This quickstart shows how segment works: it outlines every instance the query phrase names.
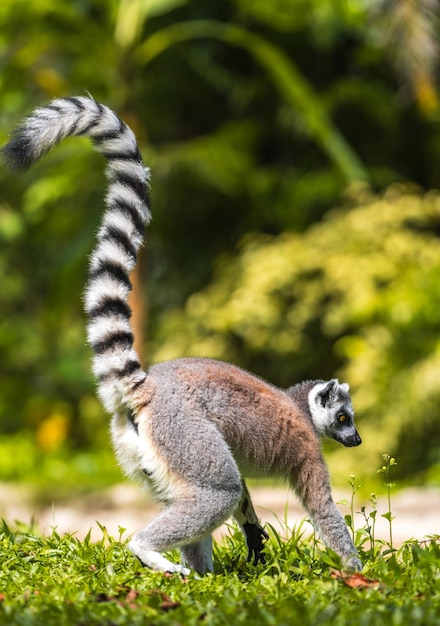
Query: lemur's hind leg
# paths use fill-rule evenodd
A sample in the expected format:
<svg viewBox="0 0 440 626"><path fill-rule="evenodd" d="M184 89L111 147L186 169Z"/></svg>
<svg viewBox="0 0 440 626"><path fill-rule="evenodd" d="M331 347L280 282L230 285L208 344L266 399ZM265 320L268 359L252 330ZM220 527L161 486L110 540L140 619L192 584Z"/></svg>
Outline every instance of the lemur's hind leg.
<svg viewBox="0 0 440 626"><path fill-rule="evenodd" d="M184 546L180 549L184 565L190 565L195 570L200 573L213 572L212 546L212 535L209 534L199 541Z"/></svg>
<svg viewBox="0 0 440 626"><path fill-rule="evenodd" d="M233 515L245 536L248 549L247 561L252 561L255 566L259 561L264 564L265 563L264 548L264 541L269 537L262 527L253 507L250 495L244 480L242 480L242 495L239 503Z"/></svg>
<svg viewBox="0 0 440 626"><path fill-rule="evenodd" d="M241 495L241 486L239 480L235 485L230 485L228 489L216 489L197 486L187 486L179 499L178 495L171 504L155 519L148 526L136 533L128 546L144 565L162 571L172 572L189 573L188 569L181 565L173 563L164 557L161 553L177 548L181 548L185 564L203 574L207 571L212 571L212 555L207 553L210 532L222 524L232 513L236 507Z"/></svg>

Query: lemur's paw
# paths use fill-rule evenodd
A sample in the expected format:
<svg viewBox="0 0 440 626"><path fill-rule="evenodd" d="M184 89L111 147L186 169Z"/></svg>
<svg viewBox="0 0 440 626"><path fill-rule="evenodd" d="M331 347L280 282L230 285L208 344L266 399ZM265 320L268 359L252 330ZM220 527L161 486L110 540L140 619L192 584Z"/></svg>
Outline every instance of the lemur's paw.
<svg viewBox="0 0 440 626"><path fill-rule="evenodd" d="M169 573L178 573L184 576L188 576L191 572L190 569L180 564L171 562L160 553L152 550L148 550L144 548L134 539L127 545L131 551L140 561L143 565L157 571Z"/></svg>
<svg viewBox="0 0 440 626"><path fill-rule="evenodd" d="M264 542L268 539L268 535L264 529L257 524L245 523L243 527L245 531L248 550L247 562L251 562L256 565L260 562L265 565Z"/></svg>
<svg viewBox="0 0 440 626"><path fill-rule="evenodd" d="M359 558L355 557L357 556L353 556L349 558L344 562L344 569L349 570L356 571L360 571L363 569L363 565Z"/></svg>

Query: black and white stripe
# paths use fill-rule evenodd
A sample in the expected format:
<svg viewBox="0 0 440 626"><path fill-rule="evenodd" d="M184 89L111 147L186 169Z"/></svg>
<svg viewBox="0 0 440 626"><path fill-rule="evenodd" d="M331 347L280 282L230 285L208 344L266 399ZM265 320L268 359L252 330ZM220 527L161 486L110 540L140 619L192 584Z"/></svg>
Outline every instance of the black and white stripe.
<svg viewBox="0 0 440 626"><path fill-rule="evenodd" d="M108 180L106 207L97 236L97 244L91 256L89 278L85 292L85 308L88 318L88 340L94 352L93 370L98 382L98 391L105 408L114 413L121 405L136 409L136 391L146 379L133 345L133 337L130 321L131 312L127 300L131 287L129 273L135 266L137 252L143 241L145 226L150 219L148 192L149 174L143 163L134 134L128 126L107 107L90 98L80 96L54 100L49 106L36 109L14 132L10 141L3 149L3 155L12 170L26 169L67 136L82 135L90 137L96 147L107 159L106 173Z"/></svg>

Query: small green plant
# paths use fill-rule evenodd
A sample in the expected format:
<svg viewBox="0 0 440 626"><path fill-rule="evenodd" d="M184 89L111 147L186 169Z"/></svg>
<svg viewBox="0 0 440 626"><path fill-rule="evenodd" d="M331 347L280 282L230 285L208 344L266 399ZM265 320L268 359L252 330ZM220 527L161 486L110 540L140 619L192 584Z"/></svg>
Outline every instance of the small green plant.
<svg viewBox="0 0 440 626"><path fill-rule="evenodd" d="M352 537L354 543L355 538L354 515L354 503L356 494L360 487L360 485L355 485L355 476L351 474L349 483L351 487L350 511L350 522L349 526L352 531Z"/></svg>
<svg viewBox="0 0 440 626"><path fill-rule="evenodd" d="M390 550L394 552L393 540L392 527L392 523L395 518L392 513L391 506L391 491L395 484L391 482L390 477L390 468L397 465L396 459L387 454L383 454L384 465L376 472L385 474L385 484L387 491L388 511L381 516L389 521L389 540Z"/></svg>
<svg viewBox="0 0 440 626"><path fill-rule="evenodd" d="M351 531L353 541L355 544L356 532L354 520L355 512L355 498L357 493L361 486L360 484L356 484L356 479L355 475L350 475L350 478L348 482L351 488L351 493L350 500L344 499L337 503L348 508L349 512L344 517L345 522Z"/></svg>
<svg viewBox="0 0 440 626"><path fill-rule="evenodd" d="M350 509L344 517L346 523L351 531L354 543L363 546L362 536L369 541L369 555L372 557L381 553L381 549L384 542L376 540L375 533L376 520L378 512L377 509L377 497L375 493L370 494L370 501L373 509L368 513L364 504L358 512L364 517L364 525L361 529L356 529L354 521L355 511L355 497L362 484L357 484L355 475L351 475L348 482L351 488L351 495L350 499L343 499L338 503ZM389 533L388 550L383 553L394 552L392 525L395 517L392 513L391 504L391 493L392 489L395 485L390 480L390 467L397 465L396 459L387 454L382 454L384 463L377 471L377 473L384 473L386 477L385 485L387 489L387 502L388 510L381 515L389 522Z"/></svg>
<svg viewBox="0 0 440 626"><path fill-rule="evenodd" d="M365 526L364 531L369 540L370 544L370 555L374 555L375 549L375 528L377 513L377 497L375 493L370 494L370 501L372 505L372 510L367 514L365 505L361 507L361 514L363 515L365 522Z"/></svg>

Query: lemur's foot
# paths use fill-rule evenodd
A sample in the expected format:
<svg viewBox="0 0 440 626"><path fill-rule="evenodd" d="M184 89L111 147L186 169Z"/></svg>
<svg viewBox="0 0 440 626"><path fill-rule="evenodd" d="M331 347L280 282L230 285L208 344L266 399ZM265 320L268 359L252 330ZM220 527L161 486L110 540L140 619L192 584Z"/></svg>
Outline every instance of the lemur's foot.
<svg viewBox="0 0 440 626"><path fill-rule="evenodd" d="M245 532L248 551L247 561L249 562L252 560L253 565L257 565L260 562L265 565L264 545L264 541L268 539L268 535L264 529L258 525L247 522L243 526Z"/></svg>
<svg viewBox="0 0 440 626"><path fill-rule="evenodd" d="M190 569L180 564L171 562L160 553L152 550L145 550L135 539L130 542L128 546L131 551L140 561L143 565L157 571L172 573L178 573L184 576L190 575L191 571Z"/></svg>

